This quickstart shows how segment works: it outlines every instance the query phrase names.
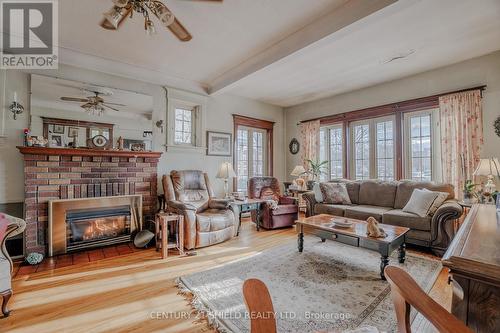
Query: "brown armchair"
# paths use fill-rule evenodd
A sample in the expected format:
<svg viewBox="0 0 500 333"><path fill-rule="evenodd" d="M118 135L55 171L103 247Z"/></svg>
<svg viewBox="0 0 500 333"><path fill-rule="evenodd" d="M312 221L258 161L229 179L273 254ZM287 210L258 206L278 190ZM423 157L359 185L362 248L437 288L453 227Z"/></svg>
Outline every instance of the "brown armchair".
<svg viewBox="0 0 500 333"><path fill-rule="evenodd" d="M228 200L214 198L214 194L207 174L197 170L186 170L182 171L173 171L168 175L164 175L162 179L163 186L167 208L167 211L184 215L184 248L191 249L213 245L230 239L236 235L237 229L239 222L239 211L238 206L234 205Z"/></svg>
<svg viewBox="0 0 500 333"><path fill-rule="evenodd" d="M254 177L249 180L248 193L249 198L254 199L268 199L276 201L278 203L277 207L272 207L271 203L265 205L261 214L262 219L261 226L266 229L272 229L293 226L298 218L298 213L299 209L296 200L293 198L281 196L279 183L277 179L272 177ZM256 214L252 213L252 218L255 222Z"/></svg>

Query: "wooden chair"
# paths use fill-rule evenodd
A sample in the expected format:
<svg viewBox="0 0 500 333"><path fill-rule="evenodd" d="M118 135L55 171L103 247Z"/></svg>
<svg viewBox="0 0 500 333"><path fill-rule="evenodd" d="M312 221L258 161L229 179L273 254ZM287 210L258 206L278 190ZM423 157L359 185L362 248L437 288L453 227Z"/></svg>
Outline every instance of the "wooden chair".
<svg viewBox="0 0 500 333"><path fill-rule="evenodd" d="M471 333L472 331L462 322L427 295L411 277L410 275L400 268L393 266L387 266L384 271L385 276L391 287L391 293L396 313L398 328L398 332L403 333L411 333L410 316L410 306L412 306L419 312L442 333Z"/></svg>
<svg viewBox="0 0 500 333"><path fill-rule="evenodd" d="M247 279L243 285L243 293L248 312L249 312L251 321L251 333L277 333L276 323L276 319L274 315L274 310L271 297L265 284L261 280L255 279Z"/></svg>

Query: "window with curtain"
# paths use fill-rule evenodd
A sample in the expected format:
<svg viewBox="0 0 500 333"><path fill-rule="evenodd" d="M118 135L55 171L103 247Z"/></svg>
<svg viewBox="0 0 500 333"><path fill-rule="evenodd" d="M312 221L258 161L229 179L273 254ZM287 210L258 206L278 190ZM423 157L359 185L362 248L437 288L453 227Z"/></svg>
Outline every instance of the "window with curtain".
<svg viewBox="0 0 500 333"><path fill-rule="evenodd" d="M343 131L342 125L336 125L321 127L320 132L320 161L328 161L326 173L322 176L322 180L339 178L343 178L344 174L344 154Z"/></svg>
<svg viewBox="0 0 500 333"><path fill-rule="evenodd" d="M267 162L266 158L267 154L266 147L266 130L242 126L238 128L236 138L236 171L237 177L237 191L246 192L249 178L256 176L267 176Z"/></svg>

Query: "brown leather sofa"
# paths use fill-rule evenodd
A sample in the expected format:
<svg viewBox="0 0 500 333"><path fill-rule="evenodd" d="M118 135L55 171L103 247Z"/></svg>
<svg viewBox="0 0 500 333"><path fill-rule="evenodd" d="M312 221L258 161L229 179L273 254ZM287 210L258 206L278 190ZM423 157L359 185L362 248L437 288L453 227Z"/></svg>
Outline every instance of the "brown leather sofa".
<svg viewBox="0 0 500 333"><path fill-rule="evenodd" d="M184 245L186 249L191 249L203 247L223 242L230 239L236 235L237 229L239 222L239 211L238 206L231 204L230 200L220 199L216 199L207 174L197 170L186 170L182 171L173 171L168 175L164 175L162 179L167 208L171 212L184 215Z"/></svg>
<svg viewBox="0 0 500 333"><path fill-rule="evenodd" d="M260 226L266 229L273 229L293 226L298 218L298 206L295 200L292 198L281 196L279 181L275 178L271 177L254 177L249 179L248 192L249 199L271 199L277 201L278 206L273 208L272 206L266 203L262 209ZM255 223L256 220L256 214L252 211L252 218Z"/></svg>
<svg viewBox="0 0 500 333"><path fill-rule="evenodd" d="M389 182L373 180L355 181L341 179L331 181L345 183L352 205L342 205L321 203L317 202L313 191L302 194L307 204L307 216L322 214L327 214L364 220L371 216L375 218L381 223L411 228L407 236L407 243L431 248L437 255L442 255L455 235L454 221L462 215L463 210L454 197L454 189L452 185L429 182L418 182L407 180ZM422 217L414 214L401 211L411 197L413 190L417 188L449 193L448 198L437 210L432 216Z"/></svg>

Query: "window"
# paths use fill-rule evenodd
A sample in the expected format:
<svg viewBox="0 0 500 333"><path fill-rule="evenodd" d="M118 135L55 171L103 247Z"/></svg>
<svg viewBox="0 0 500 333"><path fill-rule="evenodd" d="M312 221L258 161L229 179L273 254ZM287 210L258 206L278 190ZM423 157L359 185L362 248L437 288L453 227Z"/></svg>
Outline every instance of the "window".
<svg viewBox="0 0 500 333"><path fill-rule="evenodd" d="M377 140L376 144L377 150L376 154L377 166L377 178L383 180L394 180L394 148L393 121L385 121L376 123L377 131Z"/></svg>
<svg viewBox="0 0 500 333"><path fill-rule="evenodd" d="M237 178L233 185L234 191L247 193L248 182L251 177L266 176L273 176L273 132L274 122L234 114L233 117L235 138L234 151L233 157Z"/></svg>
<svg viewBox="0 0 500 333"><path fill-rule="evenodd" d="M437 122L438 109L432 109L405 114L405 171L406 177L418 181L429 181L433 180L438 181L441 179L440 168L440 159L432 157L439 156L440 150L439 137L440 139L439 126Z"/></svg>
<svg viewBox="0 0 500 333"><path fill-rule="evenodd" d="M329 161L327 168L327 173L321 176L322 180L340 178L344 178L343 157L343 132L342 125L332 125L334 126L322 127L320 130L320 161Z"/></svg>
<svg viewBox="0 0 500 333"><path fill-rule="evenodd" d="M352 155L351 168L352 178L359 180L363 180L372 178L384 180L395 180L395 151L394 147L395 141L395 118L391 116L359 121L351 123L351 143Z"/></svg>
<svg viewBox="0 0 500 333"><path fill-rule="evenodd" d="M353 131L354 139L353 137L354 157L354 171L355 169L354 178L357 180L361 180L370 178L370 128L369 124L361 124L353 126Z"/></svg>
<svg viewBox="0 0 500 333"><path fill-rule="evenodd" d="M240 191L246 192L249 178L256 176L265 176L267 172L266 163L266 131L261 129L248 127L239 127L237 131L236 148L236 162L237 186L237 190Z"/></svg>
<svg viewBox="0 0 500 333"><path fill-rule="evenodd" d="M192 145L194 141L193 136L194 131L193 128L194 121L193 120L194 110L190 109L176 108L175 111L175 125L174 132L175 130L174 142L177 144L181 144Z"/></svg>

